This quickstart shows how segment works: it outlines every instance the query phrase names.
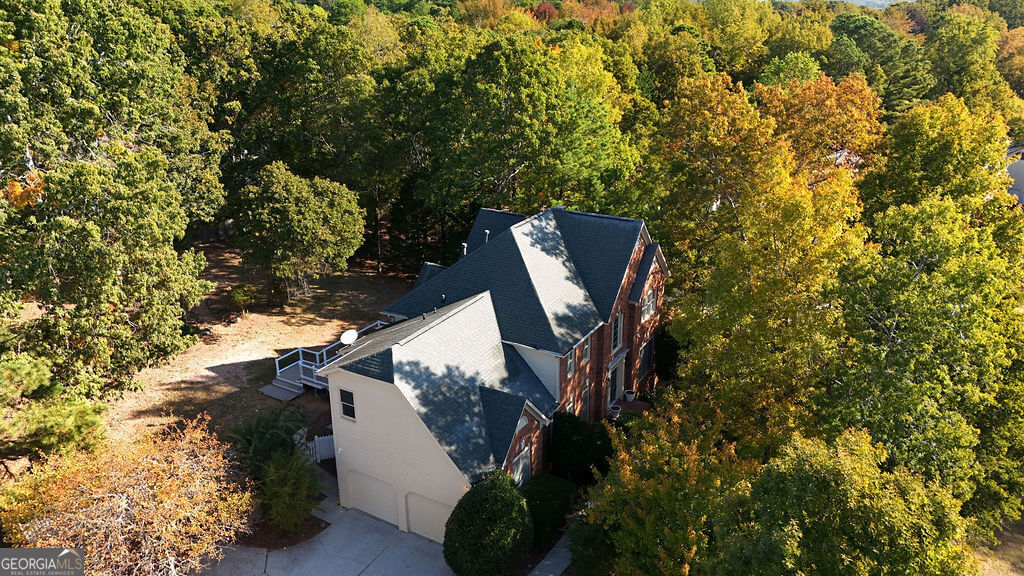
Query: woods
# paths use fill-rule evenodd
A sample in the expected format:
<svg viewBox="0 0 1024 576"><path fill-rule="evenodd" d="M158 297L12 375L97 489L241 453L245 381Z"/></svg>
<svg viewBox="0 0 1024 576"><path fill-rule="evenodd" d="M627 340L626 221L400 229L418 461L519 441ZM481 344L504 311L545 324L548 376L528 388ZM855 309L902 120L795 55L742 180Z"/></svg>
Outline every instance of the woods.
<svg viewBox="0 0 1024 576"><path fill-rule="evenodd" d="M664 251L673 274L665 296L680 357L654 410L627 435L613 436L614 456L588 497L592 504L577 532L607 557L579 557L577 565L618 573L943 574L939 564L970 572L970 547L992 543L1000 528L1021 517L1024 474L1024 213L1009 189L1007 146L1024 138L1024 5L1014 0L919 0L873 9L842 2L729 0L408 0L0 0L0 386L0 459L29 458L54 478L83 472L60 455L98 449L96 464L123 472L127 456L104 447L103 403L136 386L134 375L195 343L197 335L185 316L211 288L193 241L229 220L245 261L270 275L276 295L302 289L317 275L344 270L353 255L391 270L415 270L424 259L449 264L481 206L530 213L553 205L644 219ZM848 533L827 530L807 519L825 513L851 519ZM794 481L812 484L836 498L806 501L788 490ZM849 564L826 570L814 555L839 548L849 552ZM900 514L867 536L861 521L894 510ZM907 550L891 536L908 531L929 535ZM71 495L52 513L81 514Z"/></svg>

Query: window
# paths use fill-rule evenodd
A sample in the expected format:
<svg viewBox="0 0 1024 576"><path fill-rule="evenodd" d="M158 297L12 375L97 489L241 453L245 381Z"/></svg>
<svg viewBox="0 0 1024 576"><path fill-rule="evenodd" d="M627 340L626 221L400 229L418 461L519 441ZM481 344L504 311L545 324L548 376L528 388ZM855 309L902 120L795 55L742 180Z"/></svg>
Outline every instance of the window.
<svg viewBox="0 0 1024 576"><path fill-rule="evenodd" d="M353 420L355 419L354 397L352 392L342 389L339 390L340 396L340 400L341 412L343 416Z"/></svg>
<svg viewBox="0 0 1024 576"><path fill-rule="evenodd" d="M581 402L581 412L580 417L585 422L589 422L589 413L590 395L591 387L590 380L589 377L586 381L585 387L583 391Z"/></svg>
<svg viewBox="0 0 1024 576"><path fill-rule="evenodd" d="M641 317L641 321L645 321L654 314L657 300L654 289L649 289L643 298L641 310L642 310Z"/></svg>
<svg viewBox="0 0 1024 576"><path fill-rule="evenodd" d="M622 327L623 322L622 313L620 312L616 314L613 326L612 341L612 350L613 352L619 349L622 344Z"/></svg>
<svg viewBox="0 0 1024 576"><path fill-rule="evenodd" d="M575 369L576 357L576 350L574 349L571 353L567 354L567 376L570 377L574 374Z"/></svg>
<svg viewBox="0 0 1024 576"><path fill-rule="evenodd" d="M586 362L590 360L591 354L590 346L591 342L591 337L587 336L584 340L583 345L583 361Z"/></svg>
<svg viewBox="0 0 1024 576"><path fill-rule="evenodd" d="M640 377L646 376L652 367L653 365L653 340L648 340L641 349L639 368L638 373Z"/></svg>
<svg viewBox="0 0 1024 576"><path fill-rule="evenodd" d="M566 408L566 412L570 414L576 414L575 405L575 398L574 394L570 393L570 394Z"/></svg>
<svg viewBox="0 0 1024 576"><path fill-rule="evenodd" d="M517 485L521 486L530 479L531 473L531 450L530 446L524 441L520 444L521 450L514 459L513 464L513 472L512 476Z"/></svg>

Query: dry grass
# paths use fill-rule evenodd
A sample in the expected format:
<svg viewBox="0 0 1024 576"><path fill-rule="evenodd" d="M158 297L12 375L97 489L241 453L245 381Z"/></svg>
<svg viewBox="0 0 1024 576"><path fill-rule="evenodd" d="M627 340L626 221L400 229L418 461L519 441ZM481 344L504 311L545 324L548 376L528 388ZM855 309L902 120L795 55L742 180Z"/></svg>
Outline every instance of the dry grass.
<svg viewBox="0 0 1024 576"><path fill-rule="evenodd" d="M979 551L977 555L981 565L981 572L983 576L1024 576L1024 520L1012 525L999 536L1001 544L992 550L984 549Z"/></svg>
<svg viewBox="0 0 1024 576"><path fill-rule="evenodd" d="M168 424L174 418L208 412L215 427L228 426L257 411L278 408L282 403L258 393L274 376L274 358L299 346L313 347L335 341L343 330L360 327L377 319L379 310L408 291L411 286L406 279L375 275L370 267L354 265L347 272L324 278L313 285L310 296L295 299L283 308L258 308L241 315L230 314L224 306L224 294L237 282L259 283L263 280L241 265L237 251L219 244L206 244L199 247L206 253L209 265L203 277L217 283L217 288L199 307L189 313L190 321L209 330L198 343L161 366L145 369L137 377L144 386L142 391L127 393L121 400L111 403L108 420L111 437L132 437L145 430ZM303 407L315 424L325 424L330 421L328 403L310 391L291 402Z"/></svg>

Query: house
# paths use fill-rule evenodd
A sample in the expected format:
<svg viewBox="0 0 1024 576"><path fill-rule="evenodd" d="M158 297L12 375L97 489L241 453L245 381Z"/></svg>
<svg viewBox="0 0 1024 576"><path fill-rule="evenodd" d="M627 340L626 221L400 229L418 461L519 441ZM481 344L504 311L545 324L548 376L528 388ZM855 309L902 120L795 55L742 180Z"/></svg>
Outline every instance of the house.
<svg viewBox="0 0 1024 576"><path fill-rule="evenodd" d="M544 450L552 415L558 411L571 412L588 421L601 419L627 389L644 390L653 385L653 337L658 325L668 265L642 221L554 208L531 216L481 209L458 260L449 267L426 263L412 291L382 311L393 324L361 338L316 372L327 379L331 403L341 503L437 541L443 540L445 521L462 494L487 471L501 467L521 483L546 467Z"/></svg>

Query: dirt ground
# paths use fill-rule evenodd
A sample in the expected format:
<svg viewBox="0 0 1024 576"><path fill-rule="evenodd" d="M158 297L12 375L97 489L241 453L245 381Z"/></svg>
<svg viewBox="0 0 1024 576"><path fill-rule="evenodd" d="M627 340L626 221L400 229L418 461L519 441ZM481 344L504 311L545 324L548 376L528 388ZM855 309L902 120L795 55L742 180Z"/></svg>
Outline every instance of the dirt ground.
<svg viewBox="0 0 1024 576"><path fill-rule="evenodd" d="M218 243L206 243L198 246L206 255L209 264L203 278L216 282L217 288L188 316L189 321L207 330L196 345L173 357L164 365L145 369L136 377L145 386L142 391L126 393L123 398L110 404L108 420L110 437L132 437L145 430L205 411L217 428L228 427L256 411L278 408L281 402L260 394L258 390L274 378L274 358L299 346L312 347L332 343L345 330L364 326L378 319L378 311L411 289L410 279L376 275L372 266L354 262L346 272L323 278L312 285L309 296L292 299L286 307L272 308L260 303L244 314L231 313L225 302L225 293L233 285L242 281L262 285L263 279L242 265L237 250ZM310 390L291 402L302 406L314 424L324 425L329 421L328 399Z"/></svg>
<svg viewBox="0 0 1024 576"><path fill-rule="evenodd" d="M982 572L983 576L1024 576L1024 520L1010 526L1008 530L999 535L1001 543L993 550L981 550L977 555L981 563Z"/></svg>

